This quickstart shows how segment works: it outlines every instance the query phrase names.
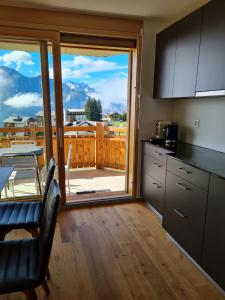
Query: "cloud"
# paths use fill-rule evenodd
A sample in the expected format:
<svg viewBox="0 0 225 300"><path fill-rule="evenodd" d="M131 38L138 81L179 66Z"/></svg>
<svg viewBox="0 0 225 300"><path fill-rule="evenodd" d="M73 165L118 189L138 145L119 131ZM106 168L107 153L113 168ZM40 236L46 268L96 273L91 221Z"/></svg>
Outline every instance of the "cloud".
<svg viewBox="0 0 225 300"><path fill-rule="evenodd" d="M62 76L63 80L72 79L88 79L92 73L111 71L118 71L122 70L127 69L127 66L121 66L116 62L112 62L102 59L94 59L82 56L75 56L73 60L62 60ZM53 71L54 70L50 69L50 75L52 79L53 77Z"/></svg>
<svg viewBox="0 0 225 300"><path fill-rule="evenodd" d="M12 97L11 97L4 101L4 104L10 106L14 108L21 108L38 107L43 105L43 101L40 95L36 93L25 93L21 94L18 94Z"/></svg>
<svg viewBox="0 0 225 300"><path fill-rule="evenodd" d="M127 99L128 83L128 79L126 78L116 77L115 77L107 79L101 80L97 82L91 86L95 89L95 92L90 94L89 97L94 97L101 100L104 113L105 112L109 112L111 111L113 107L117 107L121 110L126 110L127 106Z"/></svg>
<svg viewBox="0 0 225 300"><path fill-rule="evenodd" d="M2 61L5 66L9 66L14 63L16 64L16 69L19 70L22 64L26 65L30 65L34 64L32 60L32 59L31 55L27 52L23 51L12 51L12 52L4 54L5 55L0 56L0 61Z"/></svg>
<svg viewBox="0 0 225 300"><path fill-rule="evenodd" d="M5 88L9 88L12 83L11 79L10 78L7 73L3 70L0 69L0 94L4 89Z"/></svg>

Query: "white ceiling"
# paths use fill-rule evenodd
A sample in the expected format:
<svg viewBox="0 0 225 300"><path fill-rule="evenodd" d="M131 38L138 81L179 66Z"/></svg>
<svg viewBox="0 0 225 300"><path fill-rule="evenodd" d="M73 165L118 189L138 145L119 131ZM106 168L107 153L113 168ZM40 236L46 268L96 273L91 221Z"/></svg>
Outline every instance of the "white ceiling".
<svg viewBox="0 0 225 300"><path fill-rule="evenodd" d="M141 19L146 18L175 18L184 15L197 8L209 1L210 0L24 0L20 1L10 0L1 0L0 5L9 5L22 7L43 8L58 10L69 11L75 11L94 14L107 15L112 15L128 17L133 17Z"/></svg>

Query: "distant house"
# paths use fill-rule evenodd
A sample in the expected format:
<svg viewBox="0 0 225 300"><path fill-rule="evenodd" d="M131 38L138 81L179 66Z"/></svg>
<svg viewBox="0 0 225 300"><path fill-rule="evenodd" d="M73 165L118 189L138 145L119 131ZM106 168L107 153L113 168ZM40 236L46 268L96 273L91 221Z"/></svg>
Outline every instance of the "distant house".
<svg viewBox="0 0 225 300"><path fill-rule="evenodd" d="M12 115L14 116L11 116L2 121L3 125L3 127L8 128L18 128L29 127L29 124L37 121L33 118L32 117L16 116ZM25 132L19 132L15 133L11 133L12 136L25 136L28 134Z"/></svg>
<svg viewBox="0 0 225 300"><path fill-rule="evenodd" d="M44 111L40 111L36 113L35 118L36 116L37 126L39 127L43 127L44 125ZM56 116L54 111L52 112L51 113L51 120L52 126L56 126Z"/></svg>
<svg viewBox="0 0 225 300"><path fill-rule="evenodd" d="M118 112L111 112L113 113L108 113L105 115L104 116L103 120L105 120L111 122L113 120L118 120L122 117L121 116Z"/></svg>
<svg viewBox="0 0 225 300"><path fill-rule="evenodd" d="M80 127L85 126L83 127L88 126L96 126L96 122L92 121L85 121L87 120L77 123L75 121L74 124L72 123L67 124L66 126L78 126ZM92 134L94 133L94 129L93 131L69 131L65 132L65 136L79 135L83 135Z"/></svg>
<svg viewBox="0 0 225 300"><path fill-rule="evenodd" d="M86 119L86 114L84 109L64 109L64 122L74 122L74 121L78 122L85 121Z"/></svg>
<svg viewBox="0 0 225 300"><path fill-rule="evenodd" d="M28 127L30 123L35 122L37 121L35 119L31 117L17 116L11 116L2 121L3 125L3 127Z"/></svg>

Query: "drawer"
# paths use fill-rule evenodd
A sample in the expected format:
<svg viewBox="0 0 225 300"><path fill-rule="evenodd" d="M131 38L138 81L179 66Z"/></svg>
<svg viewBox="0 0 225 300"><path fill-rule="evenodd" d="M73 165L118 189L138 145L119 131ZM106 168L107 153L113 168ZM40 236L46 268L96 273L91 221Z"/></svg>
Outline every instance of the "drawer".
<svg viewBox="0 0 225 300"><path fill-rule="evenodd" d="M142 191L144 198L144 200L150 204L153 207L161 214L163 214L164 204L164 197L165 189L164 185L159 182L147 174L145 172L143 175L142 187Z"/></svg>
<svg viewBox="0 0 225 300"><path fill-rule="evenodd" d="M198 262L202 261L201 258L204 230L204 223L206 211L207 193L177 176L169 172L167 172L165 199L163 222L163 226L174 239Z"/></svg>
<svg viewBox="0 0 225 300"><path fill-rule="evenodd" d="M194 184L207 191L208 191L209 181L209 177L210 177L208 173L200 170L189 165L184 163L181 161L172 157L168 157L167 164L167 169L182 178Z"/></svg>
<svg viewBox="0 0 225 300"><path fill-rule="evenodd" d="M166 163L167 159L167 153L170 151L165 150L160 148L147 143L145 143L144 146L144 152L142 153L150 155L154 158L164 163Z"/></svg>
<svg viewBox="0 0 225 300"><path fill-rule="evenodd" d="M145 154L143 158L143 172L147 173L150 176L163 183L163 184L165 183L166 171L166 164L158 160L147 154Z"/></svg>

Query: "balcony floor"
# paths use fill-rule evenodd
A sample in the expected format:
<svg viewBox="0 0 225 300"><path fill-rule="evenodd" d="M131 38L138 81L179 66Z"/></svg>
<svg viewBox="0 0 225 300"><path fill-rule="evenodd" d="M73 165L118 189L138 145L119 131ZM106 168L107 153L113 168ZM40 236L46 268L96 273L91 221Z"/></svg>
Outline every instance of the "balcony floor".
<svg viewBox="0 0 225 300"><path fill-rule="evenodd" d="M102 169L98 170L94 168L87 168L83 169L70 169L70 194L68 188L66 181L67 202L83 200L92 198L113 196L118 195L125 194L125 173L124 171L108 169ZM18 197L37 195L36 184L34 179L27 179L23 180L17 181L14 186L15 196ZM13 197L12 189L11 186L7 192L8 197ZM2 194L2 198L5 199L5 192L3 189ZM85 192L81 194L77 194L77 192Z"/></svg>

